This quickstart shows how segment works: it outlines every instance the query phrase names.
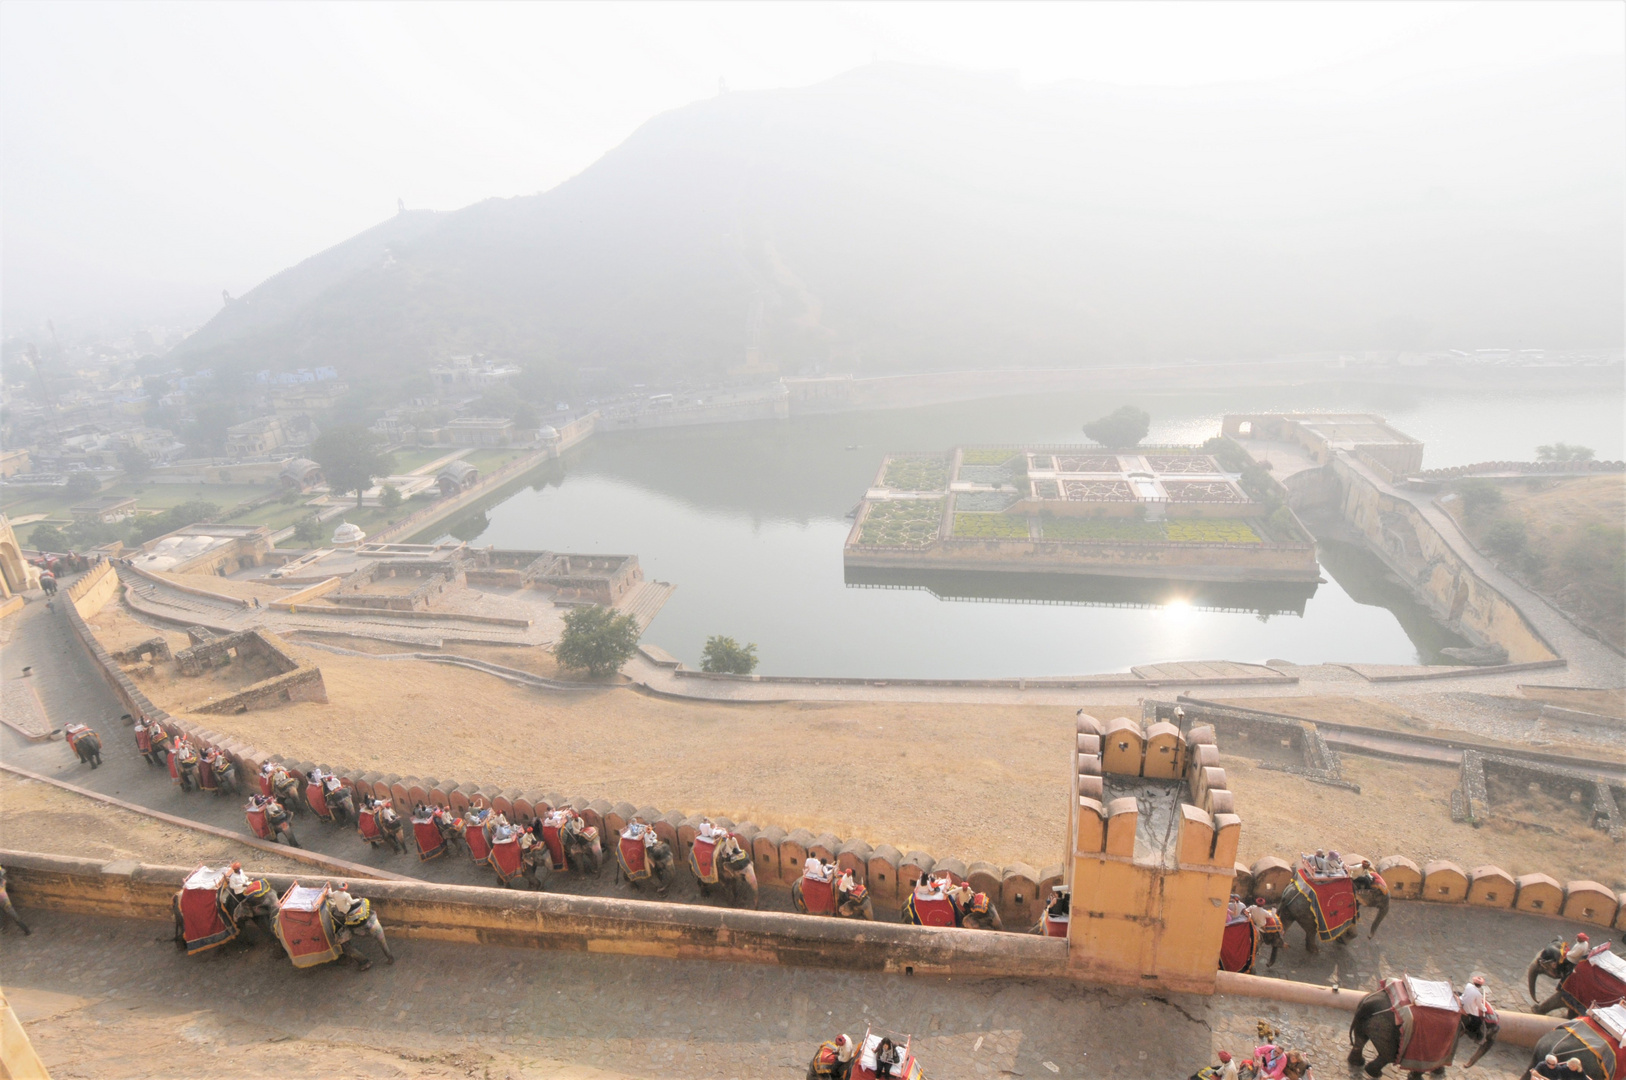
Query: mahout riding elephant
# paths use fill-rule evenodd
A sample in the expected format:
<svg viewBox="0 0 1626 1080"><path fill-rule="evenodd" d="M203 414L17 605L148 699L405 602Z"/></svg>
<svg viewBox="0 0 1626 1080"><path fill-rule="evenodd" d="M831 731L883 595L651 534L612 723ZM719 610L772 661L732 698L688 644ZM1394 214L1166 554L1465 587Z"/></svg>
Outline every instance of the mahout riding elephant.
<svg viewBox="0 0 1626 1080"><path fill-rule="evenodd" d="M1579 1080L1613 1080L1595 1053L1568 1029L1568 1024L1541 1036L1534 1046L1527 1076L1533 1076L1535 1068L1542 1063L1548 1055L1554 1055L1561 1063L1573 1058L1579 1059L1583 1069L1577 1073L1566 1072L1565 1076L1572 1076Z"/></svg>
<svg viewBox="0 0 1626 1080"><path fill-rule="evenodd" d="M381 843L386 844L396 854L403 854L407 851L404 839L404 823L388 801L369 800L368 804L357 816L358 829L371 846L375 847ZM376 826L376 835L369 835L363 828L362 815L367 815Z"/></svg>
<svg viewBox="0 0 1626 1080"><path fill-rule="evenodd" d="M93 770L101 765L101 744L98 734L93 730L82 724L70 724L64 729L65 737L81 763L90 765Z"/></svg>
<svg viewBox="0 0 1626 1080"><path fill-rule="evenodd" d="M616 876L618 884L624 877L635 889L641 889L645 881L654 880L657 895L665 896L675 876L675 858L670 843L661 839L642 819L634 819L634 824L618 839ZM629 858L634 856L641 844L645 866L634 877L636 867L629 865ZM633 847L634 855L630 857L625 850L628 844Z"/></svg>
<svg viewBox="0 0 1626 1080"><path fill-rule="evenodd" d="M521 849L521 875L529 885L540 891L545 888L545 881L552 870L552 861L545 844L538 840L534 840L530 843L524 843L522 838Z"/></svg>
<svg viewBox="0 0 1626 1080"><path fill-rule="evenodd" d="M1312 903L1298 890L1290 889L1284 893L1276 910L1284 926L1283 939L1285 945L1285 927L1297 924L1305 931L1307 953L1315 955L1320 947ZM1363 886L1362 881L1372 880L1363 876L1354 879L1355 895L1359 906L1374 908L1377 913L1369 930L1369 937L1374 936L1386 916L1389 906L1389 896L1386 890L1371 885ZM1347 945L1357 937L1358 922L1352 922L1335 940L1336 944Z"/></svg>
<svg viewBox="0 0 1626 1080"><path fill-rule="evenodd" d="M189 792L196 789L201 789L201 782L198 774L200 758L196 750L187 741L181 740L174 750L177 780L183 792Z"/></svg>
<svg viewBox="0 0 1626 1080"><path fill-rule="evenodd" d="M962 886L951 893L958 925L965 928L1002 931L1002 922L996 907L986 893L978 892L973 893L968 886Z"/></svg>
<svg viewBox="0 0 1626 1080"><path fill-rule="evenodd" d="M699 888L702 896L709 896L714 888L721 890L733 906L744 906L756 909L759 903L758 883L752 857L735 842L720 843L714 855L718 881L714 886L700 881Z"/></svg>
<svg viewBox="0 0 1626 1080"><path fill-rule="evenodd" d="M578 816L572 818L561 831L567 867L571 870L596 876L603 868L602 845L596 832Z"/></svg>
<svg viewBox="0 0 1626 1080"><path fill-rule="evenodd" d="M271 784L273 797L290 813L297 815L307 808L303 796L302 785L298 777L279 765L271 774Z"/></svg>
<svg viewBox="0 0 1626 1080"><path fill-rule="evenodd" d="M832 917L874 920L873 904L866 886L856 882L850 874L843 873L833 885L836 908ZM808 914L809 910L804 898L804 878L799 878L792 884L790 892L793 905L799 913Z"/></svg>
<svg viewBox="0 0 1626 1080"><path fill-rule="evenodd" d="M1351 1049L1346 1061L1352 1069L1363 1066L1365 1045L1370 1041L1377 1055L1372 1061L1364 1063L1364 1070L1367 1076L1375 1078L1382 1075L1385 1067L1399 1059L1401 1034L1387 993L1380 989L1364 996L1358 1005L1350 1025L1349 1034ZM1459 1014L1457 1021L1460 1035L1479 1044L1463 1068L1471 1067L1495 1044L1498 1028L1494 1023L1485 1023L1477 1035L1468 1021L1478 1019ZM1409 1080L1420 1080L1421 1073L1413 1071L1408 1073ZM1435 1074L1443 1073L1443 1066L1452 1062L1441 1062L1441 1068L1434 1070Z"/></svg>
<svg viewBox="0 0 1626 1080"><path fill-rule="evenodd" d="M1548 1014L1562 1005L1562 999L1556 990L1545 999L1537 998L1537 976L1545 976L1560 984L1574 967L1566 960L1567 944L1560 939L1555 939L1542 949L1527 967L1527 983L1529 996L1534 1005L1533 1011L1538 1014Z"/></svg>
<svg viewBox="0 0 1626 1080"><path fill-rule="evenodd" d="M234 797L240 794L240 773L236 762L223 751L213 750L207 755L216 783L215 791L217 795L226 795Z"/></svg>
<svg viewBox="0 0 1626 1080"><path fill-rule="evenodd" d="M267 800L264 808L266 823L274 837L279 835L287 841L290 846L297 848L303 847L295 837L292 826L292 814L276 799Z"/></svg>

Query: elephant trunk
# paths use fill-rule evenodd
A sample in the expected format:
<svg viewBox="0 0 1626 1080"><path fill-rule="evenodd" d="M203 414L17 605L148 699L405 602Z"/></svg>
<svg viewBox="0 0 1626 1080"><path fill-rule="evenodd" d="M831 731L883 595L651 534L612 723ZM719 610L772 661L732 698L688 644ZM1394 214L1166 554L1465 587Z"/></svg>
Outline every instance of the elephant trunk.
<svg viewBox="0 0 1626 1080"><path fill-rule="evenodd" d="M1536 992L1537 977L1542 973L1540 956L1538 955L1529 965L1526 972L1528 996L1533 1003L1539 1002Z"/></svg>

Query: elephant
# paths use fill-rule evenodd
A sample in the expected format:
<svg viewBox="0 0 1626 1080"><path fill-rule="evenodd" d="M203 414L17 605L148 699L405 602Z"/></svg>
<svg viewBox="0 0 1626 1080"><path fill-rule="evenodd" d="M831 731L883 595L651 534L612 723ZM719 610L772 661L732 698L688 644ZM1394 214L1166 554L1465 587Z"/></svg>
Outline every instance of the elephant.
<svg viewBox="0 0 1626 1080"><path fill-rule="evenodd" d="M1526 973L1529 998L1534 1004L1533 1011L1538 1014L1549 1014L1562 1005L1562 999L1556 991L1545 999L1537 998L1537 976L1545 976L1560 984L1573 968L1566 958L1566 944L1561 940L1555 939L1531 961Z"/></svg>
<svg viewBox="0 0 1626 1080"><path fill-rule="evenodd" d="M1363 1067L1365 1045L1371 1041L1377 1056L1364 1064L1365 1075L1375 1078L1381 1076L1385 1067L1398 1059L1400 1052L1400 1032L1387 994L1381 989L1364 996L1358 1005L1349 1029L1351 1050L1346 1060L1351 1069ZM1471 1029L1470 1017L1458 1015L1459 1035L1479 1044L1463 1068L1470 1068L1495 1044L1498 1028L1494 1022L1486 1022L1477 1036ZM1443 1075L1445 1066L1452 1063L1447 1061L1432 1071L1430 1075ZM1420 1080L1421 1072L1409 1071L1409 1080Z"/></svg>
<svg viewBox="0 0 1626 1080"><path fill-rule="evenodd" d="M274 922L278 906L278 897L267 881L261 879L250 879L240 894L227 890L226 908L234 922L240 925L250 920L269 938L274 936Z"/></svg>
<svg viewBox="0 0 1626 1080"><path fill-rule="evenodd" d="M675 858L670 844L664 840L658 840L653 843L646 843L644 848L646 861L651 874L645 880L653 879L656 887L656 895L665 896L675 877ZM644 881L631 878L626 872L627 868L618 851L617 864L617 883L624 878L636 889L641 889Z"/></svg>
<svg viewBox="0 0 1626 1080"><path fill-rule="evenodd" d="M1002 922L996 907L988 896L981 892L970 894L968 888L962 888L953 895L955 909L958 925L964 928L999 931L1003 929Z"/></svg>
<svg viewBox="0 0 1626 1080"><path fill-rule="evenodd" d="M355 820L354 794L351 788L340 785L327 787L323 796L329 811L331 821L336 824L347 825Z"/></svg>
<svg viewBox="0 0 1626 1080"><path fill-rule="evenodd" d="M839 880L833 887L837 901L836 908L832 915L839 918L853 918L874 921L873 904L866 887L855 883L851 891L842 891ZM793 907L800 913L808 915L809 911L803 896L803 878L798 878L792 885L790 890Z"/></svg>
<svg viewBox="0 0 1626 1080"><path fill-rule="evenodd" d="M521 874L527 883L540 892L545 889L545 880L551 872L552 861L545 844L538 841L524 848L521 857Z"/></svg>
<svg viewBox="0 0 1626 1080"><path fill-rule="evenodd" d="M89 765L95 770L101 763L101 745L99 737L96 732L87 728L75 732L69 732L68 739L80 762Z"/></svg>
<svg viewBox="0 0 1626 1080"><path fill-rule="evenodd" d="M265 806L265 822L272 831L273 836L280 835L286 839L289 845L295 848L302 847L295 836L292 827L292 816L277 799L273 799Z"/></svg>
<svg viewBox="0 0 1626 1080"><path fill-rule="evenodd" d="M1582 1072L1563 1074L1587 1080L1611 1080L1610 1075L1594 1053L1565 1027L1560 1027L1540 1037L1536 1042L1528 1070L1520 1078L1536 1076L1534 1070L1549 1055L1555 1055L1561 1063L1571 1058L1578 1058L1582 1065Z"/></svg>
<svg viewBox="0 0 1626 1080"><path fill-rule="evenodd" d="M1319 950L1320 945L1316 929L1313 908L1309 900L1294 888L1284 892L1276 911L1283 924L1283 944L1287 925L1297 924L1305 931L1307 953L1314 956ZM1371 882L1370 878L1363 876L1354 879L1356 900L1360 906L1374 908L1377 913L1369 930L1369 938L1375 935L1389 909L1389 896L1386 890L1370 885L1363 886L1362 881ZM1339 944L1348 944L1357 936L1358 924L1353 922L1334 940Z"/></svg>
<svg viewBox="0 0 1626 1080"><path fill-rule="evenodd" d="M404 823L388 802L380 803L375 802L371 808L374 812L379 834L378 839L370 839L369 843L376 847L379 842L388 845L395 854L403 854L407 851L404 839Z"/></svg>
<svg viewBox="0 0 1626 1080"><path fill-rule="evenodd" d="M237 764L224 753L217 753L210 761L216 784L216 794L236 797L240 792L240 774Z"/></svg>
<svg viewBox="0 0 1626 1080"><path fill-rule="evenodd" d="M298 778L286 770L279 767L272 774L271 782L273 798L292 814L296 815L302 812L302 808L309 809L303 797L302 784Z"/></svg>
<svg viewBox="0 0 1626 1080"><path fill-rule="evenodd" d="M573 818L570 823L561 830L561 834L567 868L574 871L596 876L602 870L603 860L602 847L596 829L585 825L580 818Z"/></svg>
<svg viewBox="0 0 1626 1080"><path fill-rule="evenodd" d="M710 885L702 881L699 886L702 896L709 896L714 888L722 890L733 906L746 906L754 909L759 906L759 891L753 858L734 842L727 848L720 846L715 855L718 880L717 885ZM693 868L694 856L691 850L691 868Z"/></svg>

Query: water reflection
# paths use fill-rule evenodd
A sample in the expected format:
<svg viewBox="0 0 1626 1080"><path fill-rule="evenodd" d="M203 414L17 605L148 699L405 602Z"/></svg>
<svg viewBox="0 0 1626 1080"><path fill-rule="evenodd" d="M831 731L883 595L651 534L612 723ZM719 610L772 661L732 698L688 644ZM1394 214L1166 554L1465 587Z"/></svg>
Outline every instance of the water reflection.
<svg viewBox="0 0 1626 1080"><path fill-rule="evenodd" d="M1265 620L1274 615L1304 616L1307 602L1314 596L1319 583L1225 583L1063 574L912 570L847 566L844 581L849 588L904 589L922 590L942 600L1023 604L1052 604L1078 606L1147 608L1253 614Z"/></svg>

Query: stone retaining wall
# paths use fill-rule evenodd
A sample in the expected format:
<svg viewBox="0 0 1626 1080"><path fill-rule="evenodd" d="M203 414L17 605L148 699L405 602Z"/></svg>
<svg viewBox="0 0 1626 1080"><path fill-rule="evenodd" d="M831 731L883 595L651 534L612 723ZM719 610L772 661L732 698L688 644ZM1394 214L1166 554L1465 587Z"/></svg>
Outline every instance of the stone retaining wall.
<svg viewBox="0 0 1626 1080"><path fill-rule="evenodd" d="M459 942L652 956L949 976L1066 977L1066 941L1038 936L882 924L776 913L418 882L351 881L351 893L369 899L391 935ZM0 852L14 900L20 905L106 916L171 921L171 898L192 868L97 861L28 853ZM297 879L287 875L263 874L280 894ZM315 873L297 878L307 884L333 879Z"/></svg>
<svg viewBox="0 0 1626 1080"><path fill-rule="evenodd" d="M93 617L111 599L117 594L118 578L110 562L104 560L98 563L67 588L66 592L76 613L84 618Z"/></svg>

